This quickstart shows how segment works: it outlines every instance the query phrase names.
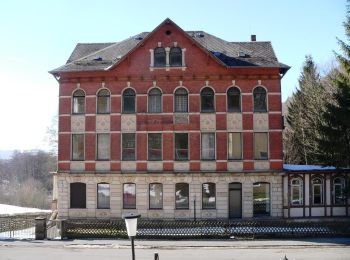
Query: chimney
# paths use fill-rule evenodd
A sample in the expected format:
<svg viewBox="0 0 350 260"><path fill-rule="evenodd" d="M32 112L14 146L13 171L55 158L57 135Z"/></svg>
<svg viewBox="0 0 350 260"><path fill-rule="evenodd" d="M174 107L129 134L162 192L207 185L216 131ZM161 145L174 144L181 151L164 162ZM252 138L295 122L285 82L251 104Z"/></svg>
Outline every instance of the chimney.
<svg viewBox="0 0 350 260"><path fill-rule="evenodd" d="M251 41L254 41L255 43L256 39L256 35L251 35Z"/></svg>

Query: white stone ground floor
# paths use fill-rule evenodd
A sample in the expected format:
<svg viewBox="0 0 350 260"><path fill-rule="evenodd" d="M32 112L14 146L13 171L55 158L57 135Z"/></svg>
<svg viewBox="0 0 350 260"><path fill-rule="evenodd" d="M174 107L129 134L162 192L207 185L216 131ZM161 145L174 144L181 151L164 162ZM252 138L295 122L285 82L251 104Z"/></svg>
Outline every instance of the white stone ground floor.
<svg viewBox="0 0 350 260"><path fill-rule="evenodd" d="M120 218L124 213L135 212L141 214L142 218L157 219L165 218L170 219L190 219L195 217L199 219L226 219L232 217L250 218L262 215L274 217L283 217L283 172L276 173L261 172L257 173L188 173L184 174L174 173L130 174L105 173L101 174L67 173L55 173L54 178L54 200L57 206L59 218ZM134 208L125 208L125 184L134 184L136 196ZM72 206L71 189L76 182L86 188L80 195L83 202L82 206ZM102 184L108 187L107 198L107 208L99 208L98 184ZM155 190L161 195L157 197L158 201L154 202L154 196L153 183L162 190ZM178 189L178 184L189 188L180 196ZM156 209L151 208L156 204Z"/></svg>

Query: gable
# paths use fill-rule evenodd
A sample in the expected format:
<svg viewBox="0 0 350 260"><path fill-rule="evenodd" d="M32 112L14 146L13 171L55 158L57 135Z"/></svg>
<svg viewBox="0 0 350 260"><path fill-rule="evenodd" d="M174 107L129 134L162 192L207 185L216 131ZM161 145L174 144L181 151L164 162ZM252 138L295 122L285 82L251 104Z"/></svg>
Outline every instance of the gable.
<svg viewBox="0 0 350 260"><path fill-rule="evenodd" d="M220 70L230 68L252 67L279 68L282 75L290 68L288 66L278 62L270 42L228 42L212 35L201 31L193 31L185 32L169 19L167 19L150 33L144 32L117 43L85 44L78 44L71 55L66 64L50 72L50 73L55 74L62 72L87 71L113 71L117 70L124 73L139 73L141 69L144 71L152 70L151 51L159 46L168 48L177 46L184 50L185 64L185 70L192 72L195 66L198 71L212 69ZM137 67L133 66L137 63Z"/></svg>

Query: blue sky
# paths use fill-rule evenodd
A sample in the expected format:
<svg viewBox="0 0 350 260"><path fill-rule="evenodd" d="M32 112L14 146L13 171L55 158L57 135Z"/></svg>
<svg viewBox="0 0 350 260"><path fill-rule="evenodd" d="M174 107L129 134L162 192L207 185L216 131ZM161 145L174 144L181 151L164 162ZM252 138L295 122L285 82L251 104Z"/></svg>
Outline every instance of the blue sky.
<svg viewBox="0 0 350 260"><path fill-rule="evenodd" d="M0 117L1 121L0 136L0 150L15 149L47 149L44 140L46 129L51 123L52 117L57 113L58 101L58 84L48 71L65 63L77 42L108 42L119 41L143 31L151 31L168 17L185 30L202 30L229 41L250 41L250 34L256 34L258 41L271 41L280 61L293 67L282 80L282 98L283 102L295 90L301 67L306 55L311 54L322 71L326 70L334 59L333 51L339 51L336 37L346 39L342 25L346 14L346 0L301 1L261 0L251 0L211 1L179 0L175 2L158 1L76 0L45 1L39 0L24 1L16 0L0 0L0 60L1 86Z"/></svg>

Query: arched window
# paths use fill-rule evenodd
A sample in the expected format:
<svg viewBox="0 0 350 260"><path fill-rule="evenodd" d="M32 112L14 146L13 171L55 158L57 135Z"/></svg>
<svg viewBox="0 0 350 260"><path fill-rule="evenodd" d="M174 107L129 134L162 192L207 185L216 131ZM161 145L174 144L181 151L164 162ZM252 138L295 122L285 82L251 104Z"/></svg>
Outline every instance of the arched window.
<svg viewBox="0 0 350 260"><path fill-rule="evenodd" d="M214 103L214 92L211 88L207 87L201 91L201 112L215 112Z"/></svg>
<svg viewBox="0 0 350 260"><path fill-rule="evenodd" d="M136 109L135 108L135 92L134 90L129 88L130 89L126 89L123 93L123 98L122 103L123 101L122 108L122 112L125 113L135 113Z"/></svg>
<svg viewBox="0 0 350 260"><path fill-rule="evenodd" d="M323 181L324 180L319 177L316 177L312 179L312 204L315 205L322 205L324 202Z"/></svg>
<svg viewBox="0 0 350 260"><path fill-rule="evenodd" d="M109 209L110 207L110 184L106 183L98 183L97 186L97 208L100 209Z"/></svg>
<svg viewBox="0 0 350 260"><path fill-rule="evenodd" d="M270 183L260 182L258 182L253 184L253 215L254 217L265 216L270 216Z"/></svg>
<svg viewBox="0 0 350 260"><path fill-rule="evenodd" d="M267 104L266 95L266 91L263 87L259 86L255 88L253 92L254 102L254 112L267 112Z"/></svg>
<svg viewBox="0 0 350 260"><path fill-rule="evenodd" d="M231 87L227 92L227 101L228 111L231 112L240 112L241 110L241 103L240 90L236 87Z"/></svg>
<svg viewBox="0 0 350 260"><path fill-rule="evenodd" d="M83 90L76 90L73 95L73 109L72 113L75 114L84 114L85 112L85 94Z"/></svg>
<svg viewBox="0 0 350 260"><path fill-rule="evenodd" d="M166 54L165 49L161 47L158 47L154 49L154 66L157 67L165 67L166 65Z"/></svg>
<svg viewBox="0 0 350 260"><path fill-rule="evenodd" d="M216 187L215 183L209 182L207 183L203 183L202 186L202 209L215 209L216 207Z"/></svg>
<svg viewBox="0 0 350 260"><path fill-rule="evenodd" d="M175 186L175 208L178 209L189 209L189 184L187 183L176 183Z"/></svg>
<svg viewBox="0 0 350 260"><path fill-rule="evenodd" d="M299 177L294 177L296 178L292 178L290 182L291 190L291 205L303 205L303 182L301 178Z"/></svg>
<svg viewBox="0 0 350 260"><path fill-rule="evenodd" d="M163 207L163 188L161 183L152 183L150 184L149 185L149 209L162 209Z"/></svg>
<svg viewBox="0 0 350 260"><path fill-rule="evenodd" d="M98 92L97 103L97 113L100 114L105 114L110 113L110 93L108 90L104 89L103 89Z"/></svg>
<svg viewBox="0 0 350 260"><path fill-rule="evenodd" d="M181 48L177 47L172 47L170 50L169 56L170 62L170 66L176 66L181 67L182 65L182 52Z"/></svg>
<svg viewBox="0 0 350 260"><path fill-rule="evenodd" d="M70 208L86 208L86 184L84 183L77 182L73 183L70 183Z"/></svg>
<svg viewBox="0 0 350 260"><path fill-rule="evenodd" d="M345 190L345 178L341 177L337 177L333 179L333 204L336 205L344 205L346 201Z"/></svg>
<svg viewBox="0 0 350 260"><path fill-rule="evenodd" d="M158 113L162 112L162 94L160 90L156 88L153 88L150 92L149 90L148 99L148 112L151 113Z"/></svg>
<svg viewBox="0 0 350 260"><path fill-rule="evenodd" d="M180 88L175 91L175 107L174 111L177 112L184 113L188 112L188 94L187 90L183 88Z"/></svg>
<svg viewBox="0 0 350 260"><path fill-rule="evenodd" d="M123 209L136 209L136 184L134 183L124 183L123 186Z"/></svg>

